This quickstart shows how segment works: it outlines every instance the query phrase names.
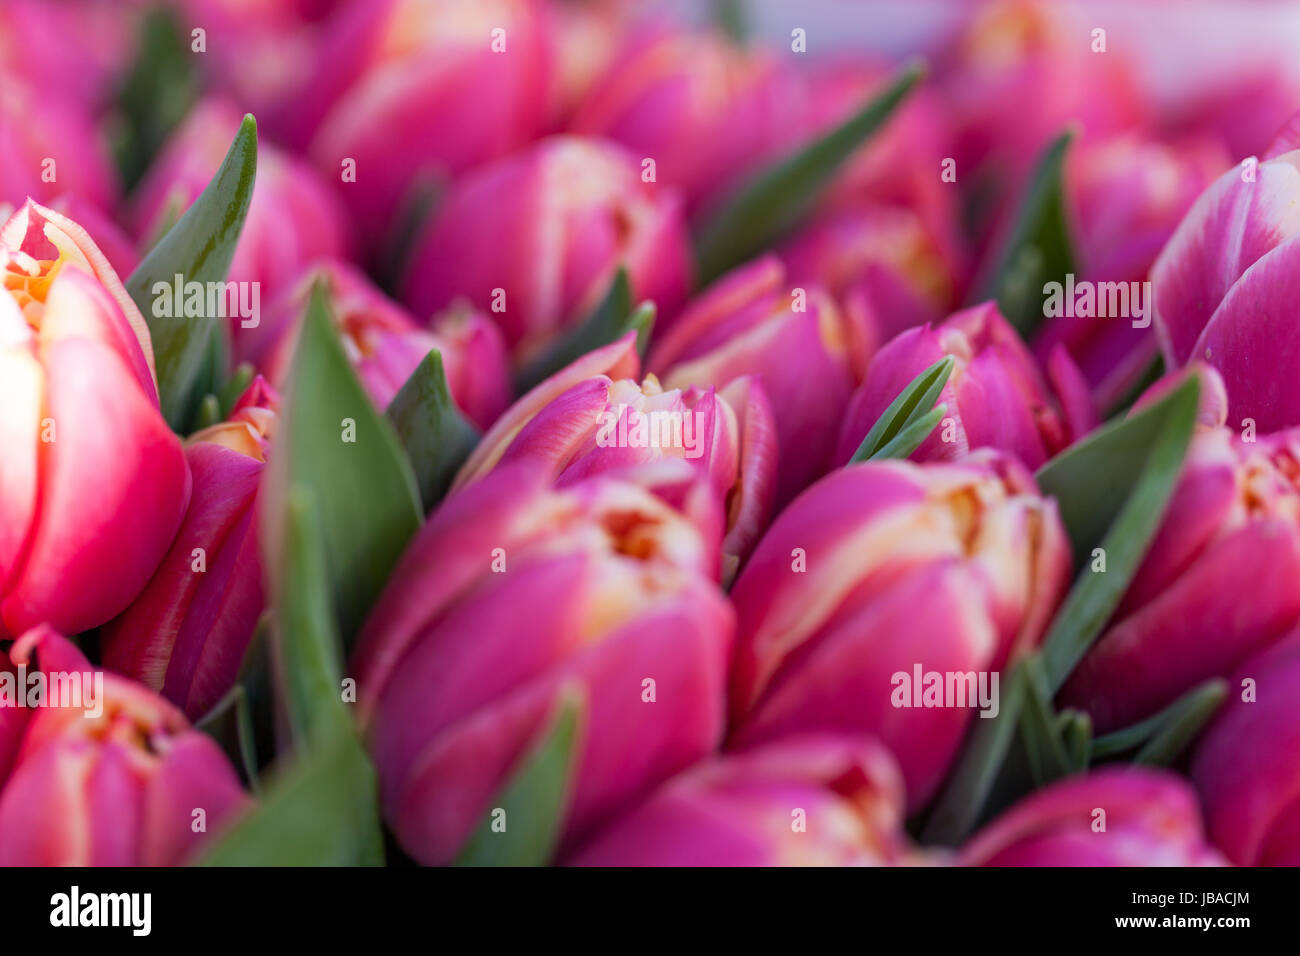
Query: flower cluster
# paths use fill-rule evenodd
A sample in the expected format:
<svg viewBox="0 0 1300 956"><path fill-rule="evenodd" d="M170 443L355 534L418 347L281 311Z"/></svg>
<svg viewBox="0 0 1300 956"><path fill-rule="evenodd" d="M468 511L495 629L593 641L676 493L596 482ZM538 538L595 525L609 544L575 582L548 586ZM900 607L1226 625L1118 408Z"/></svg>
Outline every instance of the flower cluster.
<svg viewBox="0 0 1300 956"><path fill-rule="evenodd" d="M698 4L697 20L620 0L177 0L153 4L5 0L0 28L0 864L354 863L632 865L1300 865L1300 397L1300 145L1300 85L1293 57L1234 47L1208 80L1186 63L1158 71L1160 15L1093 18L1084 5L1008 0L940 5L942 28L900 50L844 42L872 22L874 5L845 5L829 23L794 4L770 5L761 35ZM320 821L312 847L278 836L285 813Z"/></svg>

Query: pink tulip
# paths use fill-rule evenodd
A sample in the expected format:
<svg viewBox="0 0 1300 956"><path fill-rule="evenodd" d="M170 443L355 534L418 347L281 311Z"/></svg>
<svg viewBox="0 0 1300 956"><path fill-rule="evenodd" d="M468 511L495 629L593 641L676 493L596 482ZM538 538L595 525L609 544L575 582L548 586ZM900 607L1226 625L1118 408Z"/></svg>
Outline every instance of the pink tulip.
<svg viewBox="0 0 1300 956"><path fill-rule="evenodd" d="M713 32L685 31L661 25L635 31L574 116L569 130L582 135L606 137L624 145L638 160L654 159L657 182L680 190L692 214L736 184L759 165L790 149L790 132L801 124L806 95L793 75L771 54L738 48Z"/></svg>
<svg viewBox="0 0 1300 956"><path fill-rule="evenodd" d="M16 635L42 622L72 634L100 624L122 611L151 576L178 528L190 494L190 476L180 444L159 413L149 334L142 317L105 258L80 225L30 200L0 228L0 268L5 294L0 294L0 446L6 450L0 457L0 637Z"/></svg>
<svg viewBox="0 0 1300 956"><path fill-rule="evenodd" d="M259 376L238 401L226 421L198 432L186 442L186 455L194 482L189 507L174 541L148 585L123 613L100 630L103 663L160 693L196 721L206 715L233 686L265 603L256 527L256 495L275 427L279 398Z"/></svg>
<svg viewBox="0 0 1300 956"><path fill-rule="evenodd" d="M1066 169L1067 196L1079 259L1079 279L1094 282L1139 283L1145 281L1156 258L1199 193L1231 162L1226 153L1212 140L1201 138L1169 143L1131 134L1103 140L1085 139L1070 154ZM1036 354L1045 362L1060 344L1079 365L1101 407L1113 405L1139 381L1158 351L1154 332L1135 309L1127 316L1059 316L1048 320L1034 342ZM1155 304L1143 299L1143 309L1153 310Z"/></svg>
<svg viewBox="0 0 1300 956"><path fill-rule="evenodd" d="M1229 399L1229 419L1235 426L1248 418L1265 433L1300 423L1300 405L1290 384L1300 366L1300 355L1292 346L1296 275L1300 270L1300 129L1288 126L1255 168L1234 167L1222 175L1196 201L1158 258L1152 272L1156 325L1167 366L1176 367L1198 358L1215 367L1224 377Z"/></svg>
<svg viewBox="0 0 1300 956"><path fill-rule="evenodd" d="M401 213L413 186L422 182L436 189L450 178L521 147L541 131L550 97L549 16L541 0L383 0L344 7L328 24L316 56L329 69L316 69L300 95L286 103L285 128L291 141L306 147L318 169L338 186L367 242L389 238L385 231ZM355 178L345 178L344 163L354 161Z"/></svg>
<svg viewBox="0 0 1300 956"><path fill-rule="evenodd" d="M1300 637L1294 635L1246 663L1230 682L1228 700L1196 748L1189 772L1200 793L1212 842L1235 864L1246 866L1300 866L1300 708Z"/></svg>
<svg viewBox="0 0 1300 956"><path fill-rule="evenodd" d="M473 172L450 189L417 245L406 280L404 298L418 314L429 314L463 296L498 322L513 356L523 363L578 321L603 297L619 264L627 268L635 297L656 302L661 329L684 301L691 279L690 248L675 192L642 181L639 163L622 149L602 141L557 136L540 142L521 153Z"/></svg>
<svg viewBox="0 0 1300 956"><path fill-rule="evenodd" d="M1027 467L1036 468L1097 425L1097 417L1080 372L1063 350L1056 350L1048 364L1046 376L993 301L956 312L936 328L925 326L904 331L882 348L872 360L863 385L852 398L841 432L836 461L847 463L877 419L908 384L925 369L948 354L956 359L952 373L938 400L947 405L945 418L913 455L916 460L956 460L975 448L992 447L1015 454Z"/></svg>
<svg viewBox="0 0 1300 956"><path fill-rule="evenodd" d="M943 179L944 160L953 156L952 118L934 85L925 83L912 90L886 123L853 154L819 203L821 213L832 217L861 210L877 217L882 206L896 213L908 213L924 235L919 239L929 255L940 257L945 281L964 283L970 263L961 230L961 199L956 183ZM852 57L837 56L814 65L808 76L807 137L820 136L844 121L882 91L898 70L895 64L865 61L856 55ZM909 242L893 253L900 258L908 257L916 240L909 235ZM943 305L948 305L954 290L947 289ZM916 263L918 273L926 264ZM925 277L938 282L938 275Z"/></svg>
<svg viewBox="0 0 1300 956"><path fill-rule="evenodd" d="M41 100L39 115L44 126L51 99L58 99L86 114L87 119L109 103L118 92L116 80L129 66L137 20L132 16L123 16L123 4L117 0L66 0L52 3L47 0L5 0L0 6L0 71L8 94L12 83L21 81L40 94ZM88 158L101 169L108 170L107 159L97 150L97 155L74 154L76 164L89 165ZM18 196L19 201L27 194L26 190Z"/></svg>
<svg viewBox="0 0 1300 956"><path fill-rule="evenodd" d="M48 95L44 90L17 77L0 73L3 90L0 100L0 169L0 201L19 205L29 196L47 204L61 194L74 194L103 209L111 208L116 199L118 187L106 150L96 131L93 118L82 106L58 94Z"/></svg>
<svg viewBox="0 0 1300 956"><path fill-rule="evenodd" d="M985 684L987 713L998 706L992 676L1038 641L1070 577L1070 549L1053 500L1041 498L1030 474L1013 458L985 449L956 464L869 463L840 469L809 488L778 516L741 573L730 595L738 614L737 649L731 688L732 744L746 746L804 730L875 734L895 753L906 781L909 813L922 808L933 795L974 716L975 687L966 706L922 706L920 679L909 696L899 675L968 673Z"/></svg>
<svg viewBox="0 0 1300 956"><path fill-rule="evenodd" d="M751 378L738 379L721 388L664 389L653 374L638 383L639 366L635 333L629 333L620 340L587 354L534 388L511 408L481 440L462 468L453 488L461 487L505 463L524 461L562 487L598 473L631 469L664 457L684 459L702 472L726 507L728 531L723 544L724 580L729 578L761 533L771 512L776 466L776 438L771 409L761 388Z"/></svg>
<svg viewBox="0 0 1300 956"><path fill-rule="evenodd" d="M1195 436L1182 474L1160 528L1106 631L1081 661L1062 690L1062 703L1089 711L1098 733L1106 733L1151 715L1193 687L1213 677L1230 675L1249 657L1270 645L1300 622L1300 525L1300 491L1296 480L1300 451L1300 429L1244 441L1225 428L1204 428Z"/></svg>
<svg viewBox="0 0 1300 956"><path fill-rule="evenodd" d="M828 467L842 410L865 369L868 331L856 324L852 314L842 314L828 294L816 285L798 286L787 279L785 267L775 255L767 254L725 275L707 288L655 342L648 364L669 389L725 383L744 376L754 376L772 404L780 452L776 499L779 508Z"/></svg>
<svg viewBox="0 0 1300 956"><path fill-rule="evenodd" d="M793 284L808 283L824 286L851 317L855 327L866 330L868 341L864 362L882 345L907 328L942 320L953 301L959 279L956 268L930 236L919 217L909 209L896 206L858 204L826 215L802 229L781 248L781 257L787 267Z"/></svg>
<svg viewBox="0 0 1300 956"><path fill-rule="evenodd" d="M783 740L748 752L713 758L670 780L639 805L584 844L567 862L578 866L739 866L888 865L909 862L910 850L902 828L904 812L903 782L889 751L870 739L824 735Z"/></svg>
<svg viewBox="0 0 1300 956"><path fill-rule="evenodd" d="M229 272L229 281L258 283L260 303L266 304L306 266L317 259L344 256L349 250L350 239L344 212L328 187L307 164L264 141L259 143L258 167L253 196ZM198 197L220 165L238 129L242 114L229 101L211 98L197 105L165 146L141 183L133 201L133 220L138 238L144 243L153 238ZM242 321L231 323L237 338L245 327Z"/></svg>
<svg viewBox="0 0 1300 956"><path fill-rule="evenodd" d="M452 397L462 412L481 429L490 426L510 402L511 386L504 345L497 327L479 311L462 307L451 308L433 319L431 330L420 326L406 310L380 292L363 273L345 262L332 260L316 263L273 303L259 329L248 334L245 352L272 382L282 387L288 376L300 323L314 283L323 280L329 292L332 314L352 366L377 407L384 410L432 348L440 352Z"/></svg>
<svg viewBox="0 0 1300 956"><path fill-rule="evenodd" d="M1021 799L978 833L963 848L958 862L967 866L1219 866L1225 862L1206 842L1195 795L1182 779L1168 773L1132 767L1113 767L1062 780Z"/></svg>
<svg viewBox="0 0 1300 956"><path fill-rule="evenodd" d="M1091 31L1094 25L1063 5L1027 0L999 0L970 7L970 21L950 49L936 60L942 69L939 78L953 116L957 181L984 189L987 226L994 230L1007 223L1035 162L1051 140L1072 123L1092 136L1103 137L1146 125L1151 118L1137 80L1137 70L1113 36L1106 53L1093 53Z"/></svg>
<svg viewBox="0 0 1300 956"><path fill-rule="evenodd" d="M250 804L233 769L212 738L190 728L181 712L140 685L114 674L94 670L74 645L44 625L27 632L9 651L14 664L45 675L45 686L53 688L55 674L66 688L70 676L83 690L80 700L53 702L28 710L12 769L0 792L0 866L161 866L183 864L212 832Z"/></svg>
<svg viewBox="0 0 1300 956"><path fill-rule="evenodd" d="M733 627L732 610L711 580L718 564L716 540L710 540L668 504L634 484L602 477L554 491L528 464L501 468L446 500L411 544L363 630L351 665L360 691L359 715L377 765L386 819L405 851L423 864L448 863L491 808L517 762L537 742L567 687L584 701L572 794L564 826L565 844L572 843L655 785L715 749L723 730L726 665Z"/></svg>

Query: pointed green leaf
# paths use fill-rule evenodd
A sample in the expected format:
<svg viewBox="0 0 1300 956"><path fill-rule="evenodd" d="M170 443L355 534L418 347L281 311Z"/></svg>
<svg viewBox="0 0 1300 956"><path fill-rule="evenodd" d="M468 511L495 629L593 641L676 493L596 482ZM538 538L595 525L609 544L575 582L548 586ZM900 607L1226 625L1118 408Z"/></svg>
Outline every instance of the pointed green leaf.
<svg viewBox="0 0 1300 956"><path fill-rule="evenodd" d="M627 270L620 266L605 294L586 318L545 349L542 353L519 370L515 378L516 394L522 394L588 352L617 340L633 327L629 321L632 311L632 292ZM638 344L641 340L641 333L638 327Z"/></svg>
<svg viewBox="0 0 1300 956"><path fill-rule="evenodd" d="M1036 786L1043 786L1070 773L1070 762L1061 733L1062 726L1054 711L1041 660L1037 655L1030 655L1023 663L1026 690L1024 710L1020 726L1021 739L1025 747L1031 772Z"/></svg>
<svg viewBox="0 0 1300 956"><path fill-rule="evenodd" d="M451 396L440 352L432 349L394 397L385 413L406 453L416 478L424 511L429 512L442 498L459 468L478 442L479 432L458 409Z"/></svg>
<svg viewBox="0 0 1300 956"><path fill-rule="evenodd" d="M116 162L124 185L129 188L138 182L170 134L181 123L198 96L199 80L187 33L178 22L175 12L157 4L139 18L135 56L117 94L116 126L113 145Z"/></svg>
<svg viewBox="0 0 1300 956"><path fill-rule="evenodd" d="M245 392L255 376L256 372L253 366L249 363L243 361L235 370L219 391L218 396L222 419L228 417L235 403Z"/></svg>
<svg viewBox="0 0 1300 956"><path fill-rule="evenodd" d="M377 866L383 864L382 833L373 815L377 800L377 781L373 767L355 735L341 735L296 760L272 777L259 803L215 839L195 863L206 866Z"/></svg>
<svg viewBox="0 0 1300 956"><path fill-rule="evenodd" d="M979 822L1015 739L1029 693L1028 678L1022 661L1005 679L998 714L991 718L977 718L958 758L936 802L924 829L923 842L954 846L966 838Z"/></svg>
<svg viewBox="0 0 1300 956"><path fill-rule="evenodd" d="M1092 724L1090 716L1084 712L1068 708L1057 715L1057 732L1064 745L1070 773L1078 773L1087 769L1091 761L1092 743Z"/></svg>
<svg viewBox="0 0 1300 956"><path fill-rule="evenodd" d="M457 858L457 866L542 866L548 863L561 835L580 741L582 698L576 690L561 695L556 715L537 743L514 771L511 778Z"/></svg>
<svg viewBox="0 0 1300 956"><path fill-rule="evenodd" d="M915 451L943 417L946 406L935 408L934 404L951 374L955 359L951 356L946 356L917 375L879 417L860 444L850 463L856 463L879 458L903 458Z"/></svg>
<svg viewBox="0 0 1300 956"><path fill-rule="evenodd" d="M916 62L904 67L887 87L836 128L755 174L725 199L697 235L696 250L701 285L706 284L770 246L805 216L824 190L853 152L884 124L925 73L924 65Z"/></svg>
<svg viewBox="0 0 1300 956"><path fill-rule="evenodd" d="M1097 738L1092 751L1095 759L1105 759L1138 750L1133 762L1153 765L1165 765L1172 762L1214 714L1227 695L1227 683L1221 678L1213 678L1191 689L1161 711L1137 723Z"/></svg>
<svg viewBox="0 0 1300 956"><path fill-rule="evenodd" d="M1054 281L1063 283L1066 275L1075 271L1075 256L1067 222L1064 200L1063 171L1066 152L1075 135L1073 130L1067 130L1048 146L1039 161L995 269L984 285L980 300L995 298L1002 312L1023 337L1029 340L1044 318L1044 284Z"/></svg>
<svg viewBox="0 0 1300 956"><path fill-rule="evenodd" d="M1146 466L1157 439L1167 425L1171 412L1178 410L1185 417L1188 402L1195 402L1189 391L1198 387L1195 379L1189 379L1190 384L1185 383L1156 402L1125 418L1109 422L1066 449L1038 470L1036 479L1043 493L1055 497L1068 535L1072 543L1076 568L1086 566L1108 530L1112 526ZM1107 558L1109 574L1110 556L1108 551Z"/></svg>
<svg viewBox="0 0 1300 956"><path fill-rule="evenodd" d="M316 737L350 731L351 724L341 697L341 643L330 600L323 541L313 494L308 487L294 483L288 491L281 562L268 568L273 616L272 658L278 699L294 749L303 749Z"/></svg>
<svg viewBox="0 0 1300 956"><path fill-rule="evenodd" d="M312 491L323 537L328 589L346 651L398 559L423 519L415 479L402 447L387 420L377 412L349 364L331 318L327 290L319 281L313 288L300 330L290 376L283 394L282 418L261 499L263 546L267 568L281 568L285 513L290 486L299 485Z"/></svg>
<svg viewBox="0 0 1300 956"><path fill-rule="evenodd" d="M1044 640L1042 651L1049 687L1054 695L1102 630L1122 598L1161 521L1180 474L1195 425L1199 387L1198 378L1192 376L1152 406L1127 419L1109 424L1047 463L1036 475L1042 492L1056 498L1081 571ZM1098 532L1105 530L1098 546L1104 551L1106 571L1093 572L1089 560Z"/></svg>
<svg viewBox="0 0 1300 956"><path fill-rule="evenodd" d="M220 348L214 337L225 331L216 317L155 316L154 303L158 295L170 295L178 275L183 283L225 281L252 197L257 163L256 123L251 115L246 115L222 164L205 189L172 229L167 232L125 282L126 289L144 316L151 332L162 412L174 430L184 431L201 396L196 394L211 347Z"/></svg>

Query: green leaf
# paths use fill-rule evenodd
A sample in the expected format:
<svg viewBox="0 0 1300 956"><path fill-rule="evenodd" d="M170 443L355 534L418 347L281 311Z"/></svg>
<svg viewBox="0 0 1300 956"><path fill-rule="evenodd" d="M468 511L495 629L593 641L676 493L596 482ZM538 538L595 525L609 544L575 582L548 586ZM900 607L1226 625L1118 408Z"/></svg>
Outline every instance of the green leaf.
<svg viewBox="0 0 1300 956"><path fill-rule="evenodd" d="M861 443L849 463L856 463L881 458L905 458L923 443L945 412L946 406L933 407L949 377L956 361L952 356L945 356L915 377L878 418Z"/></svg>
<svg viewBox="0 0 1300 956"><path fill-rule="evenodd" d="M553 374L589 352L615 341L635 327L638 332L638 347L642 342L642 334L649 338L646 315L635 315L632 311L632 292L626 268L619 267L605 294L586 318L548 347L538 356L522 367L515 376L516 394L523 394ZM653 310L650 311L649 322L653 322ZM633 319L642 324L633 325Z"/></svg>
<svg viewBox="0 0 1300 956"><path fill-rule="evenodd" d="M178 275L182 283L225 281L252 197L257 165L256 123L251 115L246 115L222 164L205 189L172 229L167 232L124 283L150 328L163 415L173 429L183 434L202 395L198 393L211 348L221 348L216 336L225 331L217 317L155 317L153 306L157 294L169 296Z"/></svg>
<svg viewBox="0 0 1300 956"><path fill-rule="evenodd" d="M579 746L582 698L575 689L561 694L555 716L537 743L514 771L509 781L457 858L456 866L540 866L548 864L561 835L575 766L575 754ZM505 825L504 832L494 832L494 823L503 819Z"/></svg>
<svg viewBox="0 0 1300 956"><path fill-rule="evenodd" d="M198 76L187 35L170 9L160 4L148 10L139 20L135 57L117 93L116 129L114 153L123 184L128 189L138 182L168 137L188 113L198 94Z"/></svg>
<svg viewBox="0 0 1300 956"><path fill-rule="evenodd" d="M231 376L220 389L218 396L222 420L228 417L234 405L247 389L256 374L255 368L249 362L244 362L237 366Z"/></svg>
<svg viewBox="0 0 1300 956"><path fill-rule="evenodd" d="M1075 135L1074 130L1067 130L1051 143L1040 158L994 271L985 283L980 300L996 299L1003 314L1024 338L1029 339L1044 319L1044 285L1050 281L1064 282L1065 274L1075 272L1075 258L1064 206L1063 168L1066 152Z"/></svg>
<svg viewBox="0 0 1300 956"><path fill-rule="evenodd" d="M1025 747L1031 772L1036 786L1043 786L1070 773L1070 760L1061 732L1062 726L1054 711L1041 659L1036 655L1030 655L1023 663L1026 690L1025 707L1020 725L1021 739Z"/></svg>
<svg viewBox="0 0 1300 956"><path fill-rule="evenodd" d="M1091 760L1092 744L1092 722L1089 714L1075 709L1067 709L1057 715L1057 732L1065 748L1070 773L1078 773L1087 769Z"/></svg>
<svg viewBox="0 0 1300 956"><path fill-rule="evenodd" d="M385 414L393 426L414 472L424 511L429 512L442 498L459 468L479 441L479 432L458 409L451 396L440 352L436 349L430 351L394 397Z"/></svg>
<svg viewBox="0 0 1300 956"><path fill-rule="evenodd" d="M373 767L355 735L341 735L300 758L272 778L260 803L216 838L195 863L205 866L372 866L383 865L382 833L373 814L377 799L377 782Z"/></svg>
<svg viewBox="0 0 1300 956"><path fill-rule="evenodd" d="M298 484L312 492L322 531L328 588L346 651L405 547L422 522L422 509L414 475L392 427L376 410L350 366L329 313L328 293L320 281L313 287L299 334L293 363L283 396L282 419L261 500L263 547L267 568L280 568L284 537L284 518L289 489Z"/></svg>
<svg viewBox="0 0 1300 956"><path fill-rule="evenodd" d="M296 484L289 489L281 565L271 568L273 654L278 703L291 737L291 747L281 758L281 769L260 804L229 830L202 858L207 865L373 865L382 862L382 833L379 822L375 771L362 747L341 692L340 644L328 599L322 537L311 490Z"/></svg>
<svg viewBox="0 0 1300 956"><path fill-rule="evenodd" d="M804 217L845 162L888 119L925 73L924 65L916 61L903 68L886 89L834 129L758 172L725 198L697 236L696 250L700 282L702 286L767 248Z"/></svg>
<svg viewBox="0 0 1300 956"><path fill-rule="evenodd" d="M978 718L936 802L924 829L923 843L955 846L965 839L978 823L1012 745L1030 692L1028 677L1023 660L1005 681L1006 691L1002 694L998 715L992 718Z"/></svg>
<svg viewBox="0 0 1300 956"><path fill-rule="evenodd" d="M1195 424L1199 391L1199 379L1191 377L1153 405L1130 418L1104 426L1043 466L1036 476L1042 492L1056 498L1081 571L1058 613L1041 647L1050 690L1055 694L1113 614L1160 524L1179 477ZM1105 530L1099 546L1105 554L1106 571L1093 572L1087 561L1101 531Z"/></svg>
<svg viewBox="0 0 1300 956"><path fill-rule="evenodd" d="M294 749L302 749L320 735L350 732L351 726L341 695L341 642L330 603L323 541L312 490L302 484L290 485L285 516L282 562L269 568L273 627L272 658L277 694Z"/></svg>
<svg viewBox="0 0 1300 956"><path fill-rule="evenodd" d="M1105 759L1139 749L1133 762L1154 765L1165 765L1172 762L1214 714L1227 695L1227 682L1221 678L1213 678L1193 688L1158 713L1130 726L1097 738L1093 747L1094 759Z"/></svg>

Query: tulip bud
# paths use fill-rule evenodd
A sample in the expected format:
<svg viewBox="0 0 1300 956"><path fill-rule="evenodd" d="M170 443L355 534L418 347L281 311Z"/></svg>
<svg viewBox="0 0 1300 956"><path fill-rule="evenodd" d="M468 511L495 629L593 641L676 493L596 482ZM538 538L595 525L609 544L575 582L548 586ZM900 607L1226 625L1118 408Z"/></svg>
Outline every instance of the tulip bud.
<svg viewBox="0 0 1300 956"><path fill-rule="evenodd" d="M184 863L210 834L249 805L235 772L214 741L189 727L181 712L140 685L112 673L97 672L71 643L44 625L27 632L9 651L14 665L24 666L29 682L36 674L48 693L43 705L29 710L12 768L0 794L0 866L163 866Z"/></svg>
<svg viewBox="0 0 1300 956"><path fill-rule="evenodd" d="M517 150L541 132L551 91L548 12L541 0L379 0L345 8L329 22L316 56L330 68L315 70L302 94L287 103L284 121L289 140L304 146L320 171L336 182L359 230L369 244L385 237L382 231L400 217L414 183L437 188L470 168Z"/></svg>
<svg viewBox="0 0 1300 956"><path fill-rule="evenodd" d="M506 354L499 330L481 312L460 306L433 318L431 330L423 328L399 305L386 297L358 269L342 261L325 261L310 267L300 279L273 303L263 327L249 337L246 353L279 388L287 381L299 327L314 283L322 280L327 288L333 317L350 363L378 409L384 410L432 348L439 350L452 398L463 413L481 429L490 426L510 402L511 390Z"/></svg>
<svg viewBox="0 0 1300 956"><path fill-rule="evenodd" d="M517 402L484 437L458 474L454 488L461 487L502 464L525 461L561 487L600 473L635 468L661 458L681 458L696 468L726 505L729 531L723 545L724 572L735 569L761 532L770 513L776 465L775 436L771 410L761 388L751 379L738 379L722 390L693 388L665 390L653 374L636 383L639 366L634 332L623 339L589 353L544 381Z"/></svg>
<svg viewBox="0 0 1300 956"><path fill-rule="evenodd" d="M909 813L921 809L935 792L977 708L991 718L999 707L1000 670L1022 653L1036 645L1067 584L1071 566L1069 546L1053 500L1041 498L1030 474L1011 457L986 449L956 464L917 465L894 460L846 467L815 483L775 519L730 592L738 614L737 649L731 688L732 744L746 746L803 730L875 734L894 752L906 780ZM938 675L940 696L932 697L933 675Z"/></svg>
<svg viewBox="0 0 1300 956"><path fill-rule="evenodd" d="M921 327L903 332L878 351L868 370L865 382L853 397L841 431L837 460L847 463L879 416L914 377L947 354L957 360L938 401L947 405L946 417L913 455L914 460L956 460L975 448L990 447L1013 453L1028 467L1036 468L1094 427L1098 421L1081 374L1062 349L1053 355L1044 378L1031 354L992 301L954 313L937 328Z"/></svg>
<svg viewBox="0 0 1300 956"><path fill-rule="evenodd" d="M446 863L455 857L476 825L488 815L516 763L535 744L566 689L578 692L583 704L564 842L571 843L655 785L716 748L722 730L726 667L733 625L732 610L710 579L716 567L717 549L666 502L628 482L599 477L561 490L549 490L534 469L524 464L499 469L448 498L412 542L360 636L351 667L358 682L360 717L377 766L385 817L405 851L423 864Z"/></svg>
<svg viewBox="0 0 1300 956"><path fill-rule="evenodd" d="M1219 866L1225 862L1204 840L1201 818L1193 791L1179 778L1171 774L1132 767L1111 767L1059 781L1020 800L977 834L963 848L958 861L965 866Z"/></svg>
<svg viewBox="0 0 1300 956"><path fill-rule="evenodd" d="M205 716L233 686L265 603L256 526L256 495L274 432L279 399L259 376L236 403L227 421L198 432L186 442L186 456L193 478L193 493L181 527L155 574L131 605L100 631L104 664L162 694L195 721Z"/></svg>
<svg viewBox="0 0 1300 956"><path fill-rule="evenodd" d="M96 132L93 118L82 106L58 94L49 95L39 86L26 83L20 77L3 73L4 90L0 98L0 141L5 145L0 151L0 202L19 204L30 196L47 203L64 194L75 195L102 209L110 209L116 200L118 188L112 167ZM6 26L0 21L0 37L5 37Z"/></svg>
<svg viewBox="0 0 1300 956"><path fill-rule="evenodd" d="M253 194L228 275L230 282L249 283L257 291L259 315L239 316L230 324L236 339L260 323L260 304L280 294L305 266L318 259L345 256L349 248L345 214L332 192L309 165L267 143L259 143L256 179ZM241 113L227 100L211 99L198 103L164 147L139 186L132 207L132 220L141 242L157 236L170 220L183 214L205 188L220 165L240 124Z"/></svg>
<svg viewBox="0 0 1300 956"><path fill-rule="evenodd" d="M802 124L804 96L796 75L781 67L775 56L739 48L714 33L661 28L638 31L613 59L606 76L598 80L569 125L573 133L611 139L625 146L634 156L654 159L657 182L679 189L692 213L734 186L758 166L789 149L790 133Z"/></svg>
<svg viewBox="0 0 1300 956"><path fill-rule="evenodd" d="M1300 429L1245 442L1225 429L1202 429L1194 439L1161 525L1107 629L1080 662L1061 691L1062 703L1088 711L1098 732L1107 733L1154 714L1188 690L1213 677L1227 675L1300 622L1300 501Z"/></svg>
<svg viewBox="0 0 1300 956"><path fill-rule="evenodd" d="M788 268L792 284L810 283L824 286L851 317L854 325L866 330L868 343L860 360L865 363L881 345L906 329L943 319L953 299L958 277L953 263L934 242L915 213L906 208L874 205L836 211L806 226L782 247L781 255Z"/></svg>
<svg viewBox="0 0 1300 956"><path fill-rule="evenodd" d="M1251 168L1233 167L1217 179L1192 206L1157 259L1151 274L1155 306L1155 323L1167 366L1172 369L1195 359L1214 366L1223 376L1230 402L1228 420L1235 426L1248 417L1265 433L1300 424L1300 405L1291 386L1300 367L1292 347L1295 284L1300 268L1300 132L1286 128L1268 155Z"/></svg>
<svg viewBox="0 0 1300 956"><path fill-rule="evenodd" d="M784 866L887 865L909 863L911 854L903 829L903 784L898 768L887 750L871 739L825 735L788 738L751 751L711 758L667 782L642 803L585 843L567 862L578 866Z"/></svg>
<svg viewBox="0 0 1300 956"><path fill-rule="evenodd" d="M103 255L81 227L59 214L29 201L0 228L0 446L6 450L0 457L0 637L17 635L41 622L74 633L102 624L121 611L146 583L175 534L190 494L190 478L179 441L160 416L149 334L142 317Z"/></svg>
<svg viewBox="0 0 1300 956"><path fill-rule="evenodd" d="M1199 791L1211 840L1234 864L1245 866L1300 866L1300 714L1300 638L1293 633L1288 639L1245 663L1230 682L1228 700L1198 744L1191 762L1190 774Z"/></svg>
<svg viewBox="0 0 1300 956"><path fill-rule="evenodd" d="M1069 153L1065 170L1065 191L1077 249L1079 280L1094 284L1097 295L1095 307L1078 309L1068 302L1059 314L1049 317L1033 342L1035 354L1046 363L1055 348L1062 346L1078 364L1100 406L1109 408L1132 390L1150 366L1158 350L1152 323L1156 303L1147 280L1152 264L1199 193L1231 162L1227 154L1212 140L1200 138L1168 143L1129 134L1101 140L1084 139ZM1120 283L1119 298L1111 298L1103 283Z"/></svg>
<svg viewBox="0 0 1300 956"><path fill-rule="evenodd" d="M420 315L443 308L462 295L497 322L517 363L522 364L579 321L603 297L619 265L626 267L635 299L655 301L661 321L674 315L687 294L691 271L690 248L675 192L643 181L638 159L610 143L571 137L554 137L537 143L525 151L472 172L450 188L416 246L406 278L404 300Z"/></svg>
<svg viewBox="0 0 1300 956"><path fill-rule="evenodd" d="M779 508L828 467L842 410L866 365L867 332L838 310L830 296L818 286L797 287L787 281L785 266L769 253L713 282L656 341L648 365L670 389L726 382L753 375L771 403L780 453L776 499Z"/></svg>

